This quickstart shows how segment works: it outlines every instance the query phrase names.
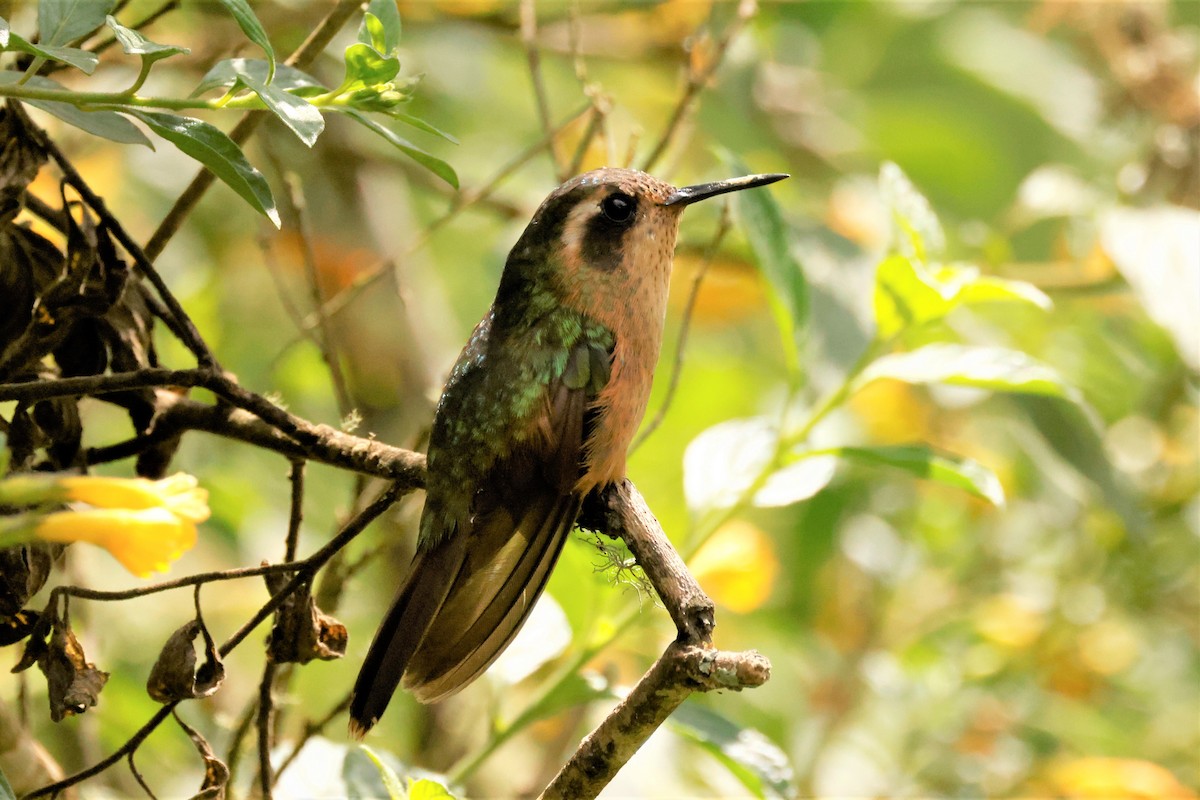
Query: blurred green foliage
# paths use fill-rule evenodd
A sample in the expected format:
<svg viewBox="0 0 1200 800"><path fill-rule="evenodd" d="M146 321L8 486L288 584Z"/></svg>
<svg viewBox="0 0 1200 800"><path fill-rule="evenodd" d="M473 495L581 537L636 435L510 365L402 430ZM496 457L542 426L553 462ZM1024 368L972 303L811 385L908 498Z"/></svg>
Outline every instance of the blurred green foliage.
<svg viewBox="0 0 1200 800"><path fill-rule="evenodd" d="M335 425L355 412L358 434L419 447L447 368L492 297L508 247L568 165L643 164L684 94L684 78L723 58L652 171L678 185L749 171L791 171L792 180L736 198L733 229L709 259L721 203L690 209L682 227L670 315L649 418L667 394L690 286L700 276L677 387L662 423L632 455L629 472L718 605L718 647L762 650L775 666L770 683L750 693L692 698L609 788L617 796L1191 796L1200 781L1200 460L1200 211L1196 36L1188 2L821 2L764 4L721 52L739 7L702 1L538 3L536 41L547 120L541 118L517 5L491 0L401 1L400 76L425 75L405 107L460 142L416 129L413 146L453 165L463 190L457 194L363 128L332 119L311 151L281 124L268 125L246 148L279 199L283 230L275 233L217 186L157 261L211 345L244 385L276 396L297 415ZM487 680L431 709L398 696L371 745L402 776L428 768L473 797L537 791L587 730L674 636L667 617L580 537L563 554L543 606ZM119 746L156 707L141 690L154 651L190 613L191 597L72 605L90 657L113 675L95 711L37 734L70 771ZM179 574L280 558L288 508L287 462L277 456L191 433L175 462L209 487L214 515ZM346 694L373 629L411 555L418 495L355 544L348 559L378 555L318 601L350 626L349 658L290 673L278 717L281 752ZM128 227L143 241L194 172L180 154L104 143L39 116ZM222 6L188 3L154 23L145 35L188 48L150 73L155 94L184 96L221 59L257 55ZM279 794L384 792L334 719L282 775ZM247 645L231 656L226 687L182 712L222 753L257 689L262 655ZM354 476L311 466L300 551L312 551L352 509ZM160 731L144 744L139 767L166 794L192 793L200 780L189 740ZM329 4L298 0L254 5L276 53L294 50ZM297 325L315 306L383 270L326 323L346 389L340 401L312 332ZM202 595L210 628L232 631L260 604L262 588L250 582ZM103 587L128 581L103 555L71 552L69 574ZM129 435L123 416L97 404L84 427L93 446ZM335 87L347 71L350 28L308 72ZM160 335L163 362L187 365L184 349ZM137 20L155 3L134 0L120 19ZM104 776L118 792L137 788L115 769ZM247 750L238 775L249 787L254 757ZM533 147L567 119L548 149Z"/></svg>

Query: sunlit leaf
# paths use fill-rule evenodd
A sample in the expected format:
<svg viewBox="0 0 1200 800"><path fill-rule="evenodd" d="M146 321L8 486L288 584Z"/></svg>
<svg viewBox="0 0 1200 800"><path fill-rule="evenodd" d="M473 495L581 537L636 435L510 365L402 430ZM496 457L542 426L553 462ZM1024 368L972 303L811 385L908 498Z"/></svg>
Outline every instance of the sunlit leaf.
<svg viewBox="0 0 1200 800"><path fill-rule="evenodd" d="M303 99L280 89L274 84L263 84L251 77L242 75L241 82L257 94L267 107L303 142L311 148L325 127L324 117L317 108Z"/></svg>
<svg viewBox="0 0 1200 800"><path fill-rule="evenodd" d="M150 63L176 55L190 53L190 49L182 46L158 44L147 39L138 32L122 25L110 15L105 18L105 24L114 31L115 36L126 54L141 56L144 63Z"/></svg>
<svg viewBox="0 0 1200 800"><path fill-rule="evenodd" d="M396 0L370 0L367 5L366 13L358 34L359 41L370 45L382 54L393 55L398 51L401 37L401 20Z"/></svg>
<svg viewBox="0 0 1200 800"><path fill-rule="evenodd" d="M448 163L422 150L398 135L393 131L361 113L348 108L344 113L354 119L365 127L384 138L388 142L455 188L459 186L457 174Z"/></svg>
<svg viewBox="0 0 1200 800"><path fill-rule="evenodd" d="M63 45L85 36L103 25L106 17L114 6L114 0L40 0L38 7L39 44L43 47L51 47Z"/></svg>
<svg viewBox="0 0 1200 800"><path fill-rule="evenodd" d="M742 727L731 720L696 703L685 703L672 714L668 722L676 732L714 756L755 797L771 800L796 797L799 790L795 783L794 771L785 752L757 730Z"/></svg>
<svg viewBox="0 0 1200 800"><path fill-rule="evenodd" d="M945 240L941 226L929 202L915 187L897 164L886 162L881 165L879 179L881 197L890 214L893 227L891 250L924 261L937 254L944 248Z"/></svg>
<svg viewBox="0 0 1200 800"><path fill-rule="evenodd" d="M139 144L152 147L150 140L131 122L121 115L110 110L95 110L85 111L71 104L51 101L27 100L26 103L53 115L65 122L94 135L120 143L131 144ZM66 88L51 79L40 76L30 76L25 85L35 88L62 90ZM15 83L20 80L22 74L11 71L0 71L0 84Z"/></svg>
<svg viewBox="0 0 1200 800"><path fill-rule="evenodd" d="M503 684L514 685L527 678L545 664L563 653L572 641L572 630L565 613L552 596L543 594L536 603L527 621L521 629L512 645L508 647L488 670L488 677Z"/></svg>
<svg viewBox="0 0 1200 800"><path fill-rule="evenodd" d="M782 335L791 368L798 371L800 353L809 317L809 289L802 267L792 254L788 229L780 209L771 192L765 188L736 192L733 199L741 223L759 266L770 288L771 305ZM734 154L722 153L723 159L736 174L747 174L751 171Z"/></svg>
<svg viewBox="0 0 1200 800"><path fill-rule="evenodd" d="M911 258L896 253L885 258L877 267L873 301L874 313L878 336L882 339L888 339L908 327L944 316L950 306L949 302L944 298L927 271Z"/></svg>
<svg viewBox="0 0 1200 800"><path fill-rule="evenodd" d="M1183 360L1194 369L1200 368L1200 275L1200 211L1167 204L1145 208L1116 208L1104 214L1100 221L1101 244L1125 279L1134 290L1150 317L1170 333Z"/></svg>
<svg viewBox="0 0 1200 800"><path fill-rule="evenodd" d="M837 464L836 458L826 454L812 454L801 452L789 454L784 466L771 473L762 487L755 494L752 501L755 506L766 507L780 507L790 505L810 498L826 487L835 475Z"/></svg>
<svg viewBox="0 0 1200 800"><path fill-rule="evenodd" d="M10 28L8 22L4 19L0 17L0 47L7 47L9 43L10 33Z"/></svg>
<svg viewBox="0 0 1200 800"><path fill-rule="evenodd" d="M231 58L217 62L204 76L199 84L192 92L190 96L195 97L216 88L227 88L235 84L240 77L247 76L260 83L265 84L270 73L271 64L263 59ZM323 93L328 90L317 79L307 73L286 64L281 63L276 65L274 79L270 85L275 88L295 93L301 96Z"/></svg>
<svg viewBox="0 0 1200 800"><path fill-rule="evenodd" d="M877 379L888 378L916 384L944 383L950 385L967 386L998 391L1051 396L1078 401L1078 391L1067 383L1055 369L1021 352L1004 348L947 344L932 344L910 352L886 355L871 363L860 375L855 385L859 387Z"/></svg>
<svg viewBox="0 0 1200 800"><path fill-rule="evenodd" d="M423 778L411 781L408 787L408 800L457 800L444 785L430 779Z"/></svg>
<svg viewBox="0 0 1200 800"><path fill-rule="evenodd" d="M192 118L171 114L130 109L128 113L143 121L156 133L174 144L183 152L202 163L253 207L265 215L279 228L280 220L269 186L261 173L250 164L235 143L220 130L209 124Z"/></svg>
<svg viewBox="0 0 1200 800"><path fill-rule="evenodd" d="M389 82L399 73L400 65L399 60L394 57L384 56L369 45L357 43L346 48L344 55L347 83L352 84L356 82L368 87Z"/></svg>
<svg viewBox="0 0 1200 800"><path fill-rule="evenodd" d="M1053 303L1047 295L1030 283L1005 279L989 276L981 276L969 280L962 285L955 298L962 305L981 305L991 303L1019 302L1032 305L1046 311L1053 307Z"/></svg>
<svg viewBox="0 0 1200 800"><path fill-rule="evenodd" d="M265 83L271 83L276 67L276 60L274 51L268 36L247 0L219 0L235 19L245 35L262 49L267 57L269 69Z"/></svg>
<svg viewBox="0 0 1200 800"><path fill-rule="evenodd" d="M940 453L925 445L909 445L862 448L858 447L844 447L835 449L839 456L868 463L893 467L904 470L917 476L960 489L987 500L997 506L1003 506L1005 501L1003 489L995 474L980 463L964 457Z"/></svg>
<svg viewBox="0 0 1200 800"><path fill-rule="evenodd" d="M811 497L828 484L836 468L836 458L827 455L791 454L777 463L773 463L779 444L779 434L773 423L764 417L726 421L704 431L689 444L684 455L684 493L691 509L725 508L736 504L760 480L764 481L749 499L753 505L770 507L789 505Z"/></svg>
<svg viewBox="0 0 1200 800"><path fill-rule="evenodd" d="M1001 302L1019 302L1031 304L1046 310L1052 306L1049 298L1032 284L981 275L977 268L969 265L927 265L915 258L897 254L884 257L877 269L874 290L874 312L878 337L888 339L909 327L941 319L961 305L979 305Z"/></svg>
<svg viewBox="0 0 1200 800"><path fill-rule="evenodd" d="M684 453L684 491L688 506L692 509L724 508L734 505L751 486L758 476L770 468L779 440L778 431L763 417L722 422L704 431L689 443Z"/></svg>

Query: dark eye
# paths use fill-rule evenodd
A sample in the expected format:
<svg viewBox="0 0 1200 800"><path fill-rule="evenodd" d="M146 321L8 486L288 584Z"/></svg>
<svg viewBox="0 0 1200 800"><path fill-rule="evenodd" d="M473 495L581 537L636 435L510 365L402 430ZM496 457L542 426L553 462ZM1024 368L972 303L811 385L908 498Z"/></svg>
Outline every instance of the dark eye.
<svg viewBox="0 0 1200 800"><path fill-rule="evenodd" d="M604 215L610 220L617 223L626 223L632 219L636 206L636 199L629 195L621 193L614 193L605 198L601 204L601 209Z"/></svg>

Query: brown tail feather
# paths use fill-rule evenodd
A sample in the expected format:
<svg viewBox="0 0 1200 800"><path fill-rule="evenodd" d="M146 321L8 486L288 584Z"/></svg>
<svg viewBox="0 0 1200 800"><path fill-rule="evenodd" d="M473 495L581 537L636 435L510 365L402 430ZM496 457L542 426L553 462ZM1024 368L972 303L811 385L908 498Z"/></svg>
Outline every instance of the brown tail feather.
<svg viewBox="0 0 1200 800"><path fill-rule="evenodd" d="M483 673L517 635L543 589L581 506L579 497L548 491L536 498L520 497L523 512L518 520L502 506L475 528L466 563L430 624L428 632L410 658L402 683L423 703L436 702L458 691Z"/></svg>
<svg viewBox="0 0 1200 800"><path fill-rule="evenodd" d="M465 564L467 536L450 537L434 548L419 552L414 558L409 575L376 633L355 683L350 706L350 733L359 739L375 724L386 708L400 681L404 670Z"/></svg>

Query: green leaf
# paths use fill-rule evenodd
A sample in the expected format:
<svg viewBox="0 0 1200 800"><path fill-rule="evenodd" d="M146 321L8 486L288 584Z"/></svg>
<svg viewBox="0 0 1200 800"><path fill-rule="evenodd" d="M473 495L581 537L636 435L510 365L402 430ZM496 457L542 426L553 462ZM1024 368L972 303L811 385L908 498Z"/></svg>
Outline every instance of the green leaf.
<svg viewBox="0 0 1200 800"><path fill-rule="evenodd" d="M195 97L216 88L227 88L235 84L240 77L247 76L260 83L265 84L270 74L270 63L262 59L231 58L223 60L214 65L205 75L189 96ZM274 79L270 84L273 87L300 95L317 94L329 91L316 78L296 68L281 63L276 65Z"/></svg>
<svg viewBox="0 0 1200 800"><path fill-rule="evenodd" d="M1051 396L1079 402L1079 391L1067 384L1058 372L1051 367L1021 352L1005 348L972 346L955 344L931 344L914 351L883 356L867 366L853 385L855 390L875 380L889 378L916 384L940 383L1024 394Z"/></svg>
<svg viewBox="0 0 1200 800"><path fill-rule="evenodd" d="M181 151L202 163L253 207L265 215L279 228L280 220L268 183L261 173L250 164L236 144L220 130L205 122L187 117L164 113L130 109L128 113L143 121L156 133L176 145Z"/></svg>
<svg viewBox="0 0 1200 800"><path fill-rule="evenodd" d="M158 44L147 39L138 32L122 25L110 15L105 18L105 24L111 28L126 54L140 56L145 64L151 64L159 60L177 55L191 53L190 49L182 46Z"/></svg>
<svg viewBox="0 0 1200 800"><path fill-rule="evenodd" d="M1035 396L1016 397L1015 406L1026 414L1029 420L1040 436L1064 464L1092 483L1105 503L1119 515L1130 531L1145 534L1150 519L1145 509L1141 505L1139 495L1128 476L1115 468L1105 447L1102 433L1092 418L1079 406L1059 402L1051 398Z"/></svg>
<svg viewBox="0 0 1200 800"><path fill-rule="evenodd" d="M219 0L235 19L243 32L249 39L260 47L265 53L269 67L265 83L270 84L273 80L276 68L276 57L268 35L246 0Z"/></svg>
<svg viewBox="0 0 1200 800"><path fill-rule="evenodd" d="M1023 302L1048 310L1051 306L1050 299L1033 285L1022 282L982 276L977 268L969 265L927 265L912 257L894 254L885 258L877 267L874 291L874 313L879 339L887 340L907 328L940 319L961 305L978 305L996 302Z"/></svg>
<svg viewBox="0 0 1200 800"><path fill-rule="evenodd" d="M444 785L432 780L423 778L411 781L408 787L408 800L457 800Z"/></svg>
<svg viewBox="0 0 1200 800"><path fill-rule="evenodd" d="M359 42L365 44L382 53L388 52L384 42L384 34L383 25L377 17L368 11L364 13L364 17L358 31L357 37Z"/></svg>
<svg viewBox="0 0 1200 800"><path fill-rule="evenodd" d="M944 234L937 217L927 199L921 194L897 165L891 162L881 164L879 179L881 197L891 216L893 227L891 250L924 261L941 252L945 244Z"/></svg>
<svg viewBox="0 0 1200 800"><path fill-rule="evenodd" d="M391 800L406 800L408 796L399 777L393 769L387 764L369 747L365 745L359 745L360 749L372 762L378 771L384 787Z"/></svg>
<svg viewBox="0 0 1200 800"><path fill-rule="evenodd" d="M809 315L809 291L806 279L800 264L792 255L788 230L779 207L770 191L757 189L735 193L733 201L741 223L760 269L767 281L771 307L782 336L789 367L795 373L799 372L801 352ZM721 158L736 174L749 174L748 167L732 154L724 151Z"/></svg>
<svg viewBox="0 0 1200 800"><path fill-rule="evenodd" d="M684 738L696 744L716 758L754 797L771 800L796 797L800 788L795 784L794 772L785 752L757 730L742 727L725 717L696 703L682 704L669 718L671 728Z"/></svg>
<svg viewBox="0 0 1200 800"><path fill-rule="evenodd" d="M358 111L351 109L347 109L343 112L370 130L381 136L397 148L455 188L459 187L457 174L448 163L422 150L406 140L388 128L376 122Z"/></svg>
<svg viewBox="0 0 1200 800"><path fill-rule="evenodd" d="M964 305L979 305L998 302L1018 302L1030 304L1047 311L1052 310L1053 304L1049 297L1030 283L987 276L982 276L964 283L956 296L956 300Z"/></svg>
<svg viewBox="0 0 1200 800"><path fill-rule="evenodd" d="M103 25L106 17L113 8L115 0L40 0L38 7L39 45L44 48L65 45L94 31Z"/></svg>
<svg viewBox="0 0 1200 800"><path fill-rule="evenodd" d="M51 46L31 43L15 33L10 32L7 48L14 51L23 52L36 56L42 59L55 61L68 64L80 70L89 75L93 73L98 63L98 57L93 53L77 48L62 46Z"/></svg>
<svg viewBox="0 0 1200 800"><path fill-rule="evenodd" d="M391 118L415 128L439 137L454 144L459 144L459 140L450 134L417 117L401 112L389 109L384 112Z"/></svg>
<svg viewBox="0 0 1200 800"><path fill-rule="evenodd" d="M358 41L369 44L379 52L391 56L398 52L401 35L401 20L397 3L393 0L369 0L363 22L358 33Z"/></svg>
<svg viewBox="0 0 1200 800"><path fill-rule="evenodd" d="M864 448L854 447L836 448L834 452L845 458L902 469L919 477L929 479L964 491L987 500L996 506L1004 506L1005 500L1002 486L994 473L978 462L964 457L939 453L924 445L903 445Z"/></svg>
<svg viewBox="0 0 1200 800"><path fill-rule="evenodd" d="M876 270L873 304L878 337L884 340L889 339L908 327L944 316L948 312L950 305L926 271L911 258L897 254L885 257Z"/></svg>
<svg viewBox="0 0 1200 800"><path fill-rule="evenodd" d="M303 99L280 89L274 84L266 85L249 76L243 75L239 78L243 84L255 92L268 108L272 112L309 147L313 146L325 126L325 121L320 111L310 103Z"/></svg>
<svg viewBox="0 0 1200 800"><path fill-rule="evenodd" d="M67 123L94 135L120 143L129 144L138 144L153 148L150 141L137 126L121 115L111 110L84 110L67 103L53 101L27 100L25 102L57 117ZM66 90L65 87L51 79L35 75L28 78L25 85L41 89ZM0 84L18 82L23 75L14 71L0 71Z"/></svg>
<svg viewBox="0 0 1200 800"><path fill-rule="evenodd" d="M382 55L371 46L363 43L356 43L347 47L344 54L346 77L342 89L348 91L359 83L363 87L371 87L390 82L399 73L400 65L398 58Z"/></svg>

